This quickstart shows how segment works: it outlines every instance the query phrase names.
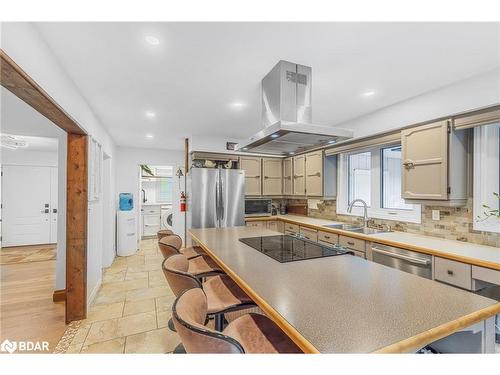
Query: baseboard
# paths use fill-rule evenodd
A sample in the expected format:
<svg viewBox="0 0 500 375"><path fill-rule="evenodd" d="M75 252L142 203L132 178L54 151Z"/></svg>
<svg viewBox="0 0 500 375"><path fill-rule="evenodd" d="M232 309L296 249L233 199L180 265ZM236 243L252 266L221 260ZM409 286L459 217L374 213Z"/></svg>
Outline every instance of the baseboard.
<svg viewBox="0 0 500 375"><path fill-rule="evenodd" d="M87 306L90 306L93 302L102 284L102 278L99 280L94 288L88 296L87 301Z"/></svg>
<svg viewBox="0 0 500 375"><path fill-rule="evenodd" d="M53 302L62 302L66 300L66 293L65 289L60 289L62 290L55 290L53 293Z"/></svg>

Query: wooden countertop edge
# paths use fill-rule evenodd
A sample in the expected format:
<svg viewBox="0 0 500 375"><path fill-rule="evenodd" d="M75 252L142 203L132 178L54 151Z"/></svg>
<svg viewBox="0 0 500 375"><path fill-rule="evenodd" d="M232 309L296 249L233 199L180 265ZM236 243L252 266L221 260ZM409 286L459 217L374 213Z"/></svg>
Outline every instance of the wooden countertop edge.
<svg viewBox="0 0 500 375"><path fill-rule="evenodd" d="M273 308L252 289L234 272L223 262L193 234L189 230L189 234L200 247L227 273L251 298L294 342L297 345L307 354L319 354L320 352L307 340L291 325Z"/></svg>
<svg viewBox="0 0 500 375"><path fill-rule="evenodd" d="M376 238L366 235L348 231L344 231L340 229L329 228L285 218L281 217L265 216L267 217L253 217L245 218L245 221L251 222L254 221L273 221L278 220L287 223L294 224L309 228L326 232L349 236L350 237L372 242L398 247L444 258L459 261L465 263L488 268L500 271L500 263L496 263L444 252L422 247L384 239Z"/></svg>
<svg viewBox="0 0 500 375"><path fill-rule="evenodd" d="M500 313L500 303L495 304L467 315L455 320L451 321L409 338L374 351L374 353L405 353L417 350L435 341L445 337L463 328L465 328L484 320L496 314Z"/></svg>

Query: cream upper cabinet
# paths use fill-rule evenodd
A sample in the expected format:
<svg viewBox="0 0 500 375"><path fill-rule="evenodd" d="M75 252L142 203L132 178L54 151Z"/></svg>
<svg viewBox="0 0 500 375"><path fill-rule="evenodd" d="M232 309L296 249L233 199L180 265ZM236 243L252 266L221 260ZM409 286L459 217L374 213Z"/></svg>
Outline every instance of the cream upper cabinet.
<svg viewBox="0 0 500 375"><path fill-rule="evenodd" d="M264 195L282 195L282 159L267 159L263 158L262 163L263 172L262 193Z"/></svg>
<svg viewBox="0 0 500 375"><path fill-rule="evenodd" d="M445 120L408 129L401 132L402 142L402 196L406 199L433 200L448 200L448 136L449 122Z"/></svg>
<svg viewBox="0 0 500 375"><path fill-rule="evenodd" d="M261 158L249 157L240 157L240 169L243 169L245 172L245 195L261 195L261 183L262 179L261 166Z"/></svg>
<svg viewBox="0 0 500 375"><path fill-rule="evenodd" d="M292 180L293 176L293 162L292 158L288 158L283 160L283 194L286 195L292 195L293 193L293 184Z"/></svg>
<svg viewBox="0 0 500 375"><path fill-rule="evenodd" d="M305 185L306 194L309 196L323 196L323 151L317 151L306 154L305 159L306 182Z"/></svg>
<svg viewBox="0 0 500 375"><path fill-rule="evenodd" d="M305 187L306 189L305 182L306 178L305 163L305 155L301 155L293 158L293 195L305 195Z"/></svg>

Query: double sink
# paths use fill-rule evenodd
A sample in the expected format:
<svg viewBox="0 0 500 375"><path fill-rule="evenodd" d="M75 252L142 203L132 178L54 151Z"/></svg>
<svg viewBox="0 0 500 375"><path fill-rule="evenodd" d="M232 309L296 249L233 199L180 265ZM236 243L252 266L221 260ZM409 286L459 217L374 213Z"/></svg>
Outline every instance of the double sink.
<svg viewBox="0 0 500 375"><path fill-rule="evenodd" d="M349 224L342 224L338 223L340 224L331 224L323 225L324 227L329 228L338 229L346 231L364 234L372 234L383 233L387 231L364 227L362 227Z"/></svg>

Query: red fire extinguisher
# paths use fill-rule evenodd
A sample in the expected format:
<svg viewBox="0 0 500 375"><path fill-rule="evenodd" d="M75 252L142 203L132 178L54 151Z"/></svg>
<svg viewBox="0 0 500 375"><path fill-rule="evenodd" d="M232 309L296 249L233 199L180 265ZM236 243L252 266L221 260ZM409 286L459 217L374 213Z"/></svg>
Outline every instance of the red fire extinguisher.
<svg viewBox="0 0 500 375"><path fill-rule="evenodd" d="M180 198L180 212L186 212L186 197L184 192L182 190Z"/></svg>

